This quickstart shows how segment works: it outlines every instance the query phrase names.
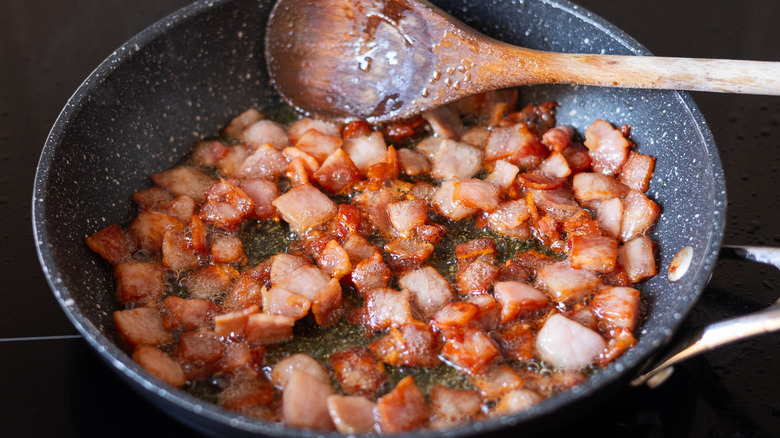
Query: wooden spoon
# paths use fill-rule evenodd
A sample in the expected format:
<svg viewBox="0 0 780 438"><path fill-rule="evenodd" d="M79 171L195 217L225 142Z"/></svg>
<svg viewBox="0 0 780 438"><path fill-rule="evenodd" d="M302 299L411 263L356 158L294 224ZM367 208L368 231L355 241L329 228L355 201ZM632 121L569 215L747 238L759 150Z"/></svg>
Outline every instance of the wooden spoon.
<svg viewBox="0 0 780 438"><path fill-rule="evenodd" d="M424 0L279 0L271 13L266 32L266 58L271 78L277 90L287 102L305 112L336 120L365 119L371 122L384 122L406 118L479 92L523 85L555 83L623 87L780 95L780 62L772 62L556 53L533 50L509 45L484 36Z"/></svg>

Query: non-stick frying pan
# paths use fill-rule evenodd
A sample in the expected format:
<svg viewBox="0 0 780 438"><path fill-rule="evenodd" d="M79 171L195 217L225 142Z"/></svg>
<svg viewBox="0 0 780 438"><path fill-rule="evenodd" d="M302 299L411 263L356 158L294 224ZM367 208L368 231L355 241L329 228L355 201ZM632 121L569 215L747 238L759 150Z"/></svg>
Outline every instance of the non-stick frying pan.
<svg viewBox="0 0 780 438"><path fill-rule="evenodd" d="M231 117L249 107L264 109L277 103L277 97L269 84L263 57L264 28L272 2L252 0L198 1L147 29L116 51L90 75L68 102L51 131L40 160L34 191L34 225L41 264L55 295L70 319L89 343L133 388L178 419L210 434L315 437L322 433L259 422L225 410L157 381L132 361L119 345L113 329L112 314L115 308L111 268L84 245L84 237L111 223L127 223L132 216L131 193L149 185L148 175L168 168L181 159L195 141L222 128ZM656 171L648 195L662 207L663 214L651 237L659 244L657 259L660 274L642 286L646 307L636 346L583 384L518 414L459 427L446 432L454 436L491 432L521 423L528 428L558 423L603 399L628 381L666 345L697 300L712 272L722 237L726 204L723 172L710 131L689 95L680 92L604 89L591 87L545 86L522 89L523 102L559 101L558 122L582 130L597 117L618 125L629 124L640 152L657 157ZM619 29L564 0L539 0L484 2L477 0L434 1L434 3L487 35L517 45L551 51L647 55L645 49ZM693 248L693 264L681 281L670 282L664 273L673 255L686 245ZM434 435L434 431L419 431L411 435Z"/></svg>

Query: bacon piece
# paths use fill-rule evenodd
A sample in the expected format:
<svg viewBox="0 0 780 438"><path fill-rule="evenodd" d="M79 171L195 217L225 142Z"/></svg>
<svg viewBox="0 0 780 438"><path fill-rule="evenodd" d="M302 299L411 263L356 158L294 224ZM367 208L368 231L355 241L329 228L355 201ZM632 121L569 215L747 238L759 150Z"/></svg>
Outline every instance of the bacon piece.
<svg viewBox="0 0 780 438"><path fill-rule="evenodd" d="M291 160L285 173L285 175L289 181L292 187L305 186L311 184L309 177L310 172L307 168L305 161L300 157L296 157Z"/></svg>
<svg viewBox="0 0 780 438"><path fill-rule="evenodd" d="M185 195L176 197L172 200L159 202L154 208L156 210L176 218L183 222L187 222L193 214L196 208L196 204L193 198Z"/></svg>
<svg viewBox="0 0 780 438"><path fill-rule="evenodd" d="M509 281L505 282L497 282L494 286L494 294L495 298L501 307L501 323L505 324L514 320L523 314L534 312L544 309L548 306L549 302L548 296L532 286L525 283L514 281Z"/></svg>
<svg viewBox="0 0 780 438"><path fill-rule="evenodd" d="M394 231L393 227L388 214L388 205L396 201L395 197L389 189L383 189L376 191L365 191L361 193L353 198L353 203L362 209L364 216L368 218L371 223L375 227L384 235L392 236Z"/></svg>
<svg viewBox="0 0 780 438"><path fill-rule="evenodd" d="M617 240L611 237L574 235L568 239L569 251L569 260L572 268L579 269L586 269L592 271L603 273L611 272L614 268L617 260L618 244Z"/></svg>
<svg viewBox="0 0 780 438"><path fill-rule="evenodd" d="M335 123L328 122L323 120L307 118L301 118L291 124L287 131L288 136L291 144L296 144L303 134L304 134L311 129L315 129L321 133L336 136L341 136L341 126Z"/></svg>
<svg viewBox="0 0 780 438"><path fill-rule="evenodd" d="M485 293L498 277L500 270L492 264L482 260L477 259L465 265L465 267L459 267L456 277L459 293L466 295L473 295Z"/></svg>
<svg viewBox="0 0 780 438"><path fill-rule="evenodd" d="M438 339L431 326L420 322L411 322L398 329L391 327L388 334L368 346L382 362L395 366L428 367L438 366L440 362L437 356Z"/></svg>
<svg viewBox="0 0 780 438"><path fill-rule="evenodd" d="M475 258L481 258L485 260L493 260L496 249L496 244L494 239L488 237L484 237L471 240L457 245L455 249L455 255L460 260Z"/></svg>
<svg viewBox="0 0 780 438"><path fill-rule="evenodd" d="M612 329L620 328L632 331L636 326L638 322L640 313L640 292L634 288L628 287L608 287L600 290L596 293L589 305L596 316L606 324L607 328Z"/></svg>
<svg viewBox="0 0 780 438"><path fill-rule="evenodd" d="M499 188L489 182L477 179L467 179L454 182L453 195L453 200L458 204L465 207L474 208L489 212L493 211L498 206L499 200Z"/></svg>
<svg viewBox="0 0 780 438"><path fill-rule="evenodd" d="M442 183L436 191L431 202L439 213L452 220L459 220L464 218L477 212L479 209L462 206L454 201L454 193L456 180L447 180Z"/></svg>
<svg viewBox="0 0 780 438"><path fill-rule="evenodd" d="M158 300L162 297L164 284L163 279L163 269L161 263L132 262L118 263L114 268L114 276L116 280L116 301L121 304L132 304L138 306L146 304Z"/></svg>
<svg viewBox="0 0 780 438"><path fill-rule="evenodd" d="M579 213L582 209L576 201L570 189L565 186L552 190L542 190L530 189L527 191L533 194L534 204L537 209L557 221L563 221Z"/></svg>
<svg viewBox="0 0 780 438"><path fill-rule="evenodd" d="M628 349L634 346L637 342L634 336L630 330L623 328L616 328L611 331L612 335L607 345L606 350L599 356L598 365L604 367L619 356Z"/></svg>
<svg viewBox="0 0 780 438"><path fill-rule="evenodd" d="M449 283L437 270L430 266L426 266L421 268L407 273L400 277L398 281L401 287L410 291L412 297L412 301L416 308L427 318L429 317L452 299L452 292Z"/></svg>
<svg viewBox="0 0 780 438"><path fill-rule="evenodd" d="M642 236L634 239L623 244L618 250L618 262L625 270L631 282L636 282L654 276L657 272L654 255L654 244L648 236Z"/></svg>
<svg viewBox="0 0 780 438"><path fill-rule="evenodd" d="M645 233L654 225L660 214L660 208L651 200L642 193L637 191L631 190L623 199L623 213L621 225L621 233L620 238L623 242L627 242Z"/></svg>
<svg viewBox="0 0 780 438"><path fill-rule="evenodd" d="M208 300L196 299L185 299L174 296L169 296L164 299L162 309L161 308L163 325L166 330L172 330L181 329L185 331L193 331L207 326L215 315L220 312L220 306L213 302Z"/></svg>
<svg viewBox="0 0 780 438"><path fill-rule="evenodd" d="M459 142L453 140L445 139L441 143L434 156L432 162L431 176L437 179L445 179L458 178L465 179L470 178L477 174L481 168L484 154L481 150L467 144Z"/></svg>
<svg viewBox="0 0 780 438"><path fill-rule="evenodd" d="M516 106L518 98L518 90L515 88L509 88L485 92L482 107L480 114L480 123L490 126L495 126L499 124L505 113L512 110Z"/></svg>
<svg viewBox="0 0 780 438"><path fill-rule="evenodd" d="M370 166L375 164L384 162L387 154L387 147L381 132L374 131L367 135L356 136L345 140L343 145L343 149L349 156L352 161L362 174L366 174Z"/></svg>
<svg viewBox="0 0 780 438"><path fill-rule="evenodd" d="M566 126L556 126L545 132L542 137L542 141L551 151L560 152L568 148L571 144L574 132L573 128Z"/></svg>
<svg viewBox="0 0 780 438"><path fill-rule="evenodd" d="M294 272L300 267L310 265L307 261L301 257L286 253L279 253L273 257L270 269L270 280L272 285L277 285Z"/></svg>
<svg viewBox="0 0 780 438"><path fill-rule="evenodd" d="M623 201L617 197L609 200L604 201L590 202L595 211L597 223L603 235L615 238L619 238L621 233L621 228L623 213Z"/></svg>
<svg viewBox="0 0 780 438"><path fill-rule="evenodd" d="M355 166L350 157L343 149L338 149L326 158L321 165L313 175L318 184L331 193L338 193L360 180L361 176L360 170Z"/></svg>
<svg viewBox="0 0 780 438"><path fill-rule="evenodd" d="M504 394L494 408L496 413L505 414L509 414L522 411L542 401L542 397L534 391L527 389L515 389Z"/></svg>
<svg viewBox="0 0 780 438"><path fill-rule="evenodd" d="M211 253L214 263L237 264L241 265L246 264L247 258L243 249L243 244L240 238L232 234L227 234L215 233L211 245Z"/></svg>
<svg viewBox="0 0 780 438"><path fill-rule="evenodd" d="M530 215L530 211L527 203L525 199L513 200L501 203L488 217L488 224L491 230L497 233L513 237L520 231L520 235L523 235L521 228L526 222Z"/></svg>
<svg viewBox="0 0 780 438"><path fill-rule="evenodd" d="M262 303L262 291L264 287L260 282L251 277L251 271L244 271L241 275L231 286L229 291L222 304L227 309L241 309L247 307L252 304L257 304Z"/></svg>
<svg viewBox="0 0 780 438"><path fill-rule="evenodd" d="M396 238L384 246L385 251L397 260L402 260L418 262L424 261L430 257L434 250L434 245L427 241L414 238L408 239Z"/></svg>
<svg viewBox="0 0 780 438"><path fill-rule="evenodd" d="M127 237L119 225L115 224L111 224L93 234L85 239L87 244L91 250L97 253L106 260L113 265L130 260L132 256L129 243Z"/></svg>
<svg viewBox="0 0 780 438"><path fill-rule="evenodd" d="M415 146L415 150L423 154L429 161L433 161L437 151L441 146L445 139L438 137L430 136L423 139Z"/></svg>
<svg viewBox="0 0 780 438"><path fill-rule="evenodd" d="M572 171L565 157L560 152L554 151L539 165L538 170L544 174L549 175L555 178L566 178L571 175Z"/></svg>
<svg viewBox="0 0 780 438"><path fill-rule="evenodd" d="M220 293L226 292L230 284L239 274L237 270L231 266L225 265L212 264L189 273L181 282L187 289L191 297L202 299L209 299Z"/></svg>
<svg viewBox="0 0 780 438"><path fill-rule="evenodd" d="M432 316L431 321L446 337L448 337L460 331L477 318L480 308L475 304L463 301L457 301L448 303L444 305Z"/></svg>
<svg viewBox="0 0 780 438"><path fill-rule="evenodd" d="M400 381L392 391L377 400L377 417L380 428L383 433L395 433L413 430L428 422L430 415L430 409L424 397L411 376L407 376Z"/></svg>
<svg viewBox="0 0 780 438"><path fill-rule="evenodd" d="M378 251L373 253L370 257L359 262L352 271L351 278L352 282L359 291L364 294L370 289L377 288L386 287L392 275L389 269L382 259L381 253Z"/></svg>
<svg viewBox="0 0 780 438"><path fill-rule="evenodd" d="M279 197L272 203L277 209L284 220L289 223L296 233L301 234L310 228L326 221L335 216L338 210L335 204L325 195L317 189L309 185L303 185L294 188Z"/></svg>
<svg viewBox="0 0 780 438"><path fill-rule="evenodd" d="M330 240L324 247L315 254L318 266L325 271L332 277L339 279L348 274L352 271L352 265L349 259L349 256L345 249L341 246L337 240Z"/></svg>
<svg viewBox="0 0 780 438"><path fill-rule="evenodd" d="M612 176L617 174L627 160L630 143L619 130L614 129L610 123L602 120L596 120L585 130L585 140L584 145L589 149L589 154L593 160L592 165L595 171L603 174Z"/></svg>
<svg viewBox="0 0 780 438"><path fill-rule="evenodd" d="M460 141L480 149L484 150L490 131L486 126L477 125L465 131L461 137Z"/></svg>
<svg viewBox="0 0 780 438"><path fill-rule="evenodd" d="M343 128L342 133L342 138L347 139L355 136L366 135L370 134L373 130L371 126L364 120L357 120L350 122Z"/></svg>
<svg viewBox="0 0 780 438"><path fill-rule="evenodd" d="M556 189L564 185L566 179L562 177L556 177L537 169L533 169L526 172L521 173L517 176L516 183L520 188L526 189L551 190Z"/></svg>
<svg viewBox="0 0 780 438"><path fill-rule="evenodd" d="M229 147L229 150L225 156L219 160L218 165L219 170L223 176L231 176L236 170L254 151L252 148L247 145L242 143L238 143Z"/></svg>
<svg viewBox="0 0 780 438"><path fill-rule="evenodd" d="M133 352L132 359L153 376L175 387L183 387L187 380L180 365L167 354L154 346L146 345L141 345Z"/></svg>
<svg viewBox="0 0 780 438"><path fill-rule="evenodd" d="M596 275L589 271L572 268L566 261L549 265L541 269L538 273L536 280L543 289L545 290L557 301L568 305L580 300L590 293L598 288L601 284L600 280Z"/></svg>
<svg viewBox="0 0 780 438"><path fill-rule="evenodd" d="M167 231L179 232L185 228L184 224L179 220L166 214L146 209L141 209L138 214L131 223L127 231L127 235L137 248L145 250L152 254L160 253L164 236Z"/></svg>
<svg viewBox="0 0 780 438"><path fill-rule="evenodd" d="M273 315L262 313L254 313L249 315L248 319L244 328L244 332L247 341L266 345L279 343L291 339L293 335L292 330L295 320L294 318L281 315Z"/></svg>
<svg viewBox="0 0 780 438"><path fill-rule="evenodd" d="M242 376L233 380L230 385L225 390L218 394L218 401L221 406L226 409L256 416L258 415L258 408L265 408L270 407L274 400L274 392L272 387L268 382L252 378L246 378Z"/></svg>
<svg viewBox="0 0 780 438"><path fill-rule="evenodd" d="M253 179L245 179L239 182L239 188L252 200L253 209L250 214L250 217L260 220L270 219L274 216L276 211L272 203L278 196L278 188L276 184L263 178L255 178Z"/></svg>
<svg viewBox="0 0 780 438"><path fill-rule="evenodd" d="M305 182L308 182L309 177L313 177L314 173L319 169L320 163L312 156L301 150L294 147L288 147L282 151L287 160L289 160L289 164L286 171L289 178L291 173L303 172L298 179Z"/></svg>
<svg viewBox="0 0 780 438"><path fill-rule="evenodd" d="M431 169L431 164L425 155L414 149L402 148L397 151L400 167L406 175L413 176L423 174L427 174Z"/></svg>
<svg viewBox="0 0 780 438"><path fill-rule="evenodd" d="M410 119L390 123L384 126L384 134L393 142L398 143L405 139L414 135L419 129L417 128L424 124L425 121L422 117L418 116Z"/></svg>
<svg viewBox="0 0 780 438"><path fill-rule="evenodd" d="M460 116L455 110L448 106L444 106L435 109L423 112L422 116L430 125L436 135L443 138L457 140L463 131L463 125L461 121Z"/></svg>
<svg viewBox="0 0 780 438"><path fill-rule="evenodd" d="M606 347L606 343L599 334L559 314L554 314L548 318L537 334L536 345L537 354L539 358L557 368L571 370L579 370L584 368L595 361L599 355Z"/></svg>
<svg viewBox="0 0 780 438"><path fill-rule="evenodd" d="M541 140L528 129L525 124L520 123L512 126L496 128L491 133L487 140L485 151L485 160L489 161L502 160L506 160L522 169L537 165L549 154L549 150L542 144Z"/></svg>
<svg viewBox="0 0 780 438"><path fill-rule="evenodd" d="M207 330L200 330L182 334L174 348L176 356L187 362L202 364L210 364L215 362L222 357L222 345L214 332Z"/></svg>
<svg viewBox="0 0 780 438"><path fill-rule="evenodd" d="M619 177L620 182L633 189L642 192L646 192L649 187L649 182L653 174L656 158L648 155L641 154L631 151L626 162L622 168Z"/></svg>
<svg viewBox="0 0 780 438"><path fill-rule="evenodd" d="M371 244L363 237L357 234L350 234L343 243L343 249L347 252L351 264L355 266L364 260L377 256L381 259L381 250L376 246Z"/></svg>
<svg viewBox="0 0 780 438"><path fill-rule="evenodd" d="M229 153L230 148L220 141L200 141L195 144L192 151L192 164L201 169L208 169L216 167L221 159L222 159Z"/></svg>
<svg viewBox="0 0 780 438"><path fill-rule="evenodd" d="M216 367L220 372L234 374L239 370L247 366L251 366L250 362L252 361L252 352L244 341L238 342L227 342L223 344L223 354ZM264 354L264 348L261 348L262 354Z"/></svg>
<svg viewBox="0 0 780 438"><path fill-rule="evenodd" d="M614 198L621 198L628 193L629 188L611 177L603 174L591 172L583 172L575 175L572 180L572 186L575 198L580 202L599 201L608 200Z"/></svg>
<svg viewBox="0 0 780 438"><path fill-rule="evenodd" d="M259 146L236 168L232 175L237 178L255 178L274 179L280 175L282 175L287 168L288 164L288 160L283 153L270 144L265 143Z"/></svg>
<svg viewBox="0 0 780 438"><path fill-rule="evenodd" d="M272 287L274 288L264 290L262 294L263 312L268 314L277 315L281 315L293 318L295 320L299 320L307 315L311 306L311 300L304 296L280 287Z"/></svg>
<svg viewBox="0 0 780 438"><path fill-rule="evenodd" d="M471 383L479 390L482 397L487 400L497 400L505 393L512 390L523 388L525 382L519 373L506 364L489 366L483 373L471 376Z"/></svg>
<svg viewBox="0 0 780 438"><path fill-rule="evenodd" d="M132 197L134 202L136 202L140 207L154 209L157 205L171 201L177 197L162 187L154 186L149 188L133 193Z"/></svg>
<svg viewBox="0 0 780 438"><path fill-rule="evenodd" d="M280 282L274 283L274 287L283 288L294 294L298 294L304 296L310 301L315 299L319 290L328 284L330 278L327 273L316 267L307 264L296 269L289 275L285 276Z"/></svg>
<svg viewBox="0 0 780 438"><path fill-rule="evenodd" d="M253 210L252 200L239 188L223 180L207 189L205 193L206 197L206 202L201 208L198 214L201 219L217 227L230 232L235 231L238 227L249 215Z"/></svg>
<svg viewBox="0 0 780 438"><path fill-rule="evenodd" d="M519 172L519 168L505 160L497 160L494 165L493 171L486 177L485 181L492 183L502 190L505 191L511 187L516 177Z"/></svg>
<svg viewBox="0 0 780 438"><path fill-rule="evenodd" d="M390 222L403 238L409 238L416 226L425 223L427 216L427 207L425 201L421 199L414 199L387 203L388 217Z"/></svg>
<svg viewBox="0 0 780 438"><path fill-rule="evenodd" d="M352 347L332 354L329 358L335 377L338 381L342 389L346 394L373 397L387 380L387 376L382 366L378 362L372 351L365 347Z"/></svg>
<svg viewBox="0 0 780 438"><path fill-rule="evenodd" d="M415 233L419 239L426 241L435 245L441 241L445 235L446 229L443 225L437 224L420 224L415 229Z"/></svg>
<svg viewBox="0 0 780 438"><path fill-rule="evenodd" d="M270 381L277 387L285 390L295 371L302 371L312 376L322 383L330 383L330 378L326 370L316 359L305 353L296 353L281 360L274 365L270 372Z"/></svg>
<svg viewBox="0 0 780 438"><path fill-rule="evenodd" d="M204 201L205 198L204 193L206 189L214 184L215 180L211 177L189 166L179 166L151 175L152 182L165 189L177 196L186 195L191 197L199 203Z"/></svg>
<svg viewBox="0 0 780 438"><path fill-rule="evenodd" d="M482 372L500 353L498 348L494 341L483 331L473 327L467 326L460 332L449 337L446 342L441 351L442 356L455 366L470 375L476 375Z"/></svg>
<svg viewBox="0 0 780 438"><path fill-rule="evenodd" d="M410 292L405 290L397 291L384 287L378 287L368 290L366 293L365 307L367 312L366 325L370 330L381 330L389 328L393 326L400 326L409 322L412 320L410 301Z"/></svg>
<svg viewBox="0 0 780 438"><path fill-rule="evenodd" d="M447 420L451 422L465 422L480 417L482 400L480 396L476 391L465 389L453 389L437 384L432 387L429 394L431 408L434 415L438 420Z"/></svg>
<svg viewBox="0 0 780 438"><path fill-rule="evenodd" d="M567 162L569 167L574 174L591 169L592 160L588 152L588 149L581 144L575 143L561 152Z"/></svg>
<svg viewBox="0 0 780 438"><path fill-rule="evenodd" d="M494 336L504 357L522 362L527 362L532 360L534 356L535 332L530 324L521 320L513 323L503 328Z"/></svg>
<svg viewBox="0 0 780 438"><path fill-rule="evenodd" d="M322 327L329 327L336 323L343 314L343 298L341 286L337 278L333 278L323 287L318 290L315 298L312 302L311 310L315 318L315 322Z"/></svg>
<svg viewBox="0 0 780 438"><path fill-rule="evenodd" d="M305 371L298 370L293 372L282 394L282 415L286 424L295 427L307 428L327 431L335 429L328 410L327 399L332 393L330 386Z"/></svg>
<svg viewBox="0 0 780 438"><path fill-rule="evenodd" d="M315 129L310 129L301 136L294 147L308 154L316 159L319 163L323 163L326 158L341 148L343 142L341 136L336 136L323 133Z"/></svg>
<svg viewBox="0 0 780 438"><path fill-rule="evenodd" d="M361 396L344 396L335 394L327 397L327 406L332 421L339 432L351 435L373 433L377 432L377 423L374 417L374 412L377 404L366 398Z"/></svg>
<svg viewBox="0 0 780 438"><path fill-rule="evenodd" d="M366 175L370 183L375 184L382 184L391 181L397 180L400 172L397 150L391 146L387 148L385 159L381 162L373 164L367 170Z"/></svg>
<svg viewBox="0 0 780 438"><path fill-rule="evenodd" d="M262 115L255 109L249 109L240 114L232 119L224 129L225 134L233 138L240 139L242 131L251 124L261 119Z"/></svg>
<svg viewBox="0 0 780 438"><path fill-rule="evenodd" d="M156 308L146 307L139 307L137 308L113 312L113 318L118 337L126 347L132 350L141 345L164 345L173 341L173 336L164 328L162 317Z"/></svg>
<svg viewBox="0 0 780 438"><path fill-rule="evenodd" d="M487 331L493 331L498 327L500 320L500 307L495 299L490 294L484 293L482 294L474 295L467 298L466 302L476 305L478 309L478 313L475 317L475 322L477 326Z"/></svg>
<svg viewBox="0 0 780 438"><path fill-rule="evenodd" d="M260 308L256 305L252 305L244 309L230 312L220 315L214 317L215 330L216 335L222 337L239 337L244 334L245 328L250 315L257 314Z"/></svg>

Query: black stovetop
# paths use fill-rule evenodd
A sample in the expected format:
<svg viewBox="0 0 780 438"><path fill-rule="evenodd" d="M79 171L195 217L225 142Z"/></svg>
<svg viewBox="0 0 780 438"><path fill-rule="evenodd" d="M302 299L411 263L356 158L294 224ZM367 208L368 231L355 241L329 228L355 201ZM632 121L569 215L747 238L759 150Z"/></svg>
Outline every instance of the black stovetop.
<svg viewBox="0 0 780 438"><path fill-rule="evenodd" d="M77 334L51 294L37 260L31 226L31 195L36 163L48 131L65 102L85 77L113 50L142 29L189 2L185 0L5 0L0 17L0 249L0 435L32 437L133 436L183 435L198 436L140 398L109 369ZM694 359L679 367L670 380L656 390L627 388L580 423L556 432L555 436L656 437L780 437L780 379L775 372L780 361L780 335L774 334L742 342ZM780 2L761 0L658 0L646 3L617 0L581 0L577 3L616 24L657 55L754 59L780 61ZM711 127L725 167L729 200L725 244L780 245L778 228L780 149L780 98L696 93L694 97ZM720 260L710 284L685 325L694 326L760 309L777 299L778 270L745 262Z"/></svg>

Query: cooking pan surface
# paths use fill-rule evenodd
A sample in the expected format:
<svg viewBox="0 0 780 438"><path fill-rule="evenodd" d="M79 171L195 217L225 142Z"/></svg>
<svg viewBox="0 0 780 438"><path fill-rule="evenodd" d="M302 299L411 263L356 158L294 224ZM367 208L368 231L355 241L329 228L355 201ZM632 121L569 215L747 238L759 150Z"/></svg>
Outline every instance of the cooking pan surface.
<svg viewBox="0 0 780 438"><path fill-rule="evenodd" d="M111 272L107 265L84 245L83 238L110 223L125 223L133 216L130 194L149 185L148 175L172 166L186 153L193 142L220 129L232 116L251 106L262 110L279 102L269 85L262 57L264 26L271 4L247 0L197 2L147 29L110 56L76 91L55 124L42 153L34 191L34 225L41 263L53 290L69 318L99 354L148 399L186 423L212 433L229 430L288 436L313 436L321 434L260 423L220 409L181 391L166 389L150 377L117 346L111 315L115 308ZM639 152L657 157L656 171L648 195L661 205L663 214L651 237L659 243L658 262L660 275L643 286L647 307L637 346L587 382L522 413L454 429L450 434L461 435L493 430L524 420L543 421L560 413L562 407L591 403L625 381L666 342L698 298L713 269L723 230L725 199L722 168L709 130L690 96L685 93L561 86L541 86L522 89L522 102L559 101L558 123L572 125L581 132L595 118L604 118L615 125L630 124ZM486 7L478 1L435 2L455 16L492 37L535 49L618 54L649 54L638 43L608 23L567 2L549 1L504 2ZM664 273L672 256L683 246L693 246L695 257L690 271L680 282L670 284Z"/></svg>

